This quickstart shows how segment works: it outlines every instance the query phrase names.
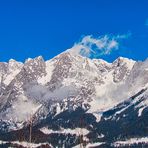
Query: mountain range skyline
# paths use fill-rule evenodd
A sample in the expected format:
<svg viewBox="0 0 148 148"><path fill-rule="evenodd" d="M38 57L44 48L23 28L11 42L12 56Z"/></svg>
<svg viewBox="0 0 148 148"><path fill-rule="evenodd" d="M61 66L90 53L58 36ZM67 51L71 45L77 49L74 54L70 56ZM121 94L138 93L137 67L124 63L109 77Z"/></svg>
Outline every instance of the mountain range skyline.
<svg viewBox="0 0 148 148"><path fill-rule="evenodd" d="M129 146L138 145L142 146L147 145L147 139L145 131L147 127L147 109L148 104L147 100L148 92L148 60L141 62L137 62L127 58L118 57L112 64L100 59L91 59L87 57L89 52L84 50L89 48L82 42L81 44L77 44L72 48L58 55L52 59L45 61L41 56L33 59L27 59L25 63L21 63L14 60L10 60L9 63L1 62L0 66L0 135L1 145L8 146L6 145L13 146L37 145L38 144L42 146L45 144L51 147L61 147L61 145L66 148L83 145L90 147L94 145L107 147L109 146L118 147L118 145L125 146ZM32 134L31 137L37 138L37 144L36 142L29 143L28 134L30 122L32 122ZM107 50L116 45L111 42L106 42L108 43L106 47ZM24 142L18 140L21 132ZM83 142L80 141L80 135L83 136ZM29 120L31 115L33 116L33 121ZM102 47L102 41L97 45ZM74 52L76 48L78 52ZM83 119L83 124L81 123Z"/></svg>
<svg viewBox="0 0 148 148"><path fill-rule="evenodd" d="M148 37L148 12L147 8L148 2L147 0L137 1L139 0L126 0L122 1L114 0L104 0L106 1L98 0L89 1L79 0L70 0L72 1L65 0L61 2L60 0L49 1L47 0L42 1L38 0L27 1L23 0L21 1L17 0L11 1L11 0L1 1L0 10L0 21L1 19L0 28L0 61L7 61L10 59L15 59L24 62L28 58L34 58L41 55L47 60L52 58L81 41L87 38L92 42L101 38L112 39L114 38L119 47L114 46L116 50L104 55L105 54L101 53L100 57L109 62L111 62L120 56L130 58L134 60L143 60L147 58L148 52L148 47L147 43ZM96 48L100 47L93 44L92 48ZM92 58L97 57L98 59L98 53Z"/></svg>

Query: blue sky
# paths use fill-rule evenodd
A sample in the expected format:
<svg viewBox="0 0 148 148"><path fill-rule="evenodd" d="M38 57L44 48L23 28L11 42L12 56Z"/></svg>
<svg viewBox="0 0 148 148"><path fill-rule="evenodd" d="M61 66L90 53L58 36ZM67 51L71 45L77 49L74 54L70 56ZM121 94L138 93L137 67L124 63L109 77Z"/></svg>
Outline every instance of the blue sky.
<svg viewBox="0 0 148 148"><path fill-rule="evenodd" d="M104 58L105 60L112 61L119 56L123 56L137 60L145 60L148 56L148 0L12 0L5 0L0 2L0 61L7 61L11 58L22 61L29 57L35 57L41 55L47 60L55 56L65 50L72 47L76 42L78 43L84 37L90 35L95 39L102 37L107 36L111 39L113 38L118 42L118 49L112 51L108 54L101 54L96 58ZM128 37L118 40L115 39L120 35L127 35L130 34Z"/></svg>

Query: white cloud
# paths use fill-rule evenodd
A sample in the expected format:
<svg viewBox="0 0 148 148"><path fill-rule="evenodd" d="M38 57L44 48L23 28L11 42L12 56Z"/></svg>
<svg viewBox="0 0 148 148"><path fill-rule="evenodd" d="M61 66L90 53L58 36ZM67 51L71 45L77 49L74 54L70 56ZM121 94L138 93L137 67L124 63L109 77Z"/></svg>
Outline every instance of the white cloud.
<svg viewBox="0 0 148 148"><path fill-rule="evenodd" d="M30 100L26 97L22 95L20 95L18 99L19 100L16 100L11 108L7 108L9 109L5 111L7 112L3 112L6 113L6 117L5 115L6 120L10 120L11 119L12 121L19 122L23 122L28 120L37 110L39 106L40 105Z"/></svg>
<svg viewBox="0 0 148 148"><path fill-rule="evenodd" d="M146 19L145 24L147 27L148 25L148 19Z"/></svg>
<svg viewBox="0 0 148 148"><path fill-rule="evenodd" d="M112 36L114 35L109 35L99 36L98 38L94 38L92 35L88 35L82 38L82 40L80 42L76 43L75 44L71 49L68 50L74 54L80 54L87 57L91 57L92 55L95 56L107 55L111 54L112 51L120 49L119 48L121 40L129 38L131 35L131 33L127 33L127 34Z"/></svg>

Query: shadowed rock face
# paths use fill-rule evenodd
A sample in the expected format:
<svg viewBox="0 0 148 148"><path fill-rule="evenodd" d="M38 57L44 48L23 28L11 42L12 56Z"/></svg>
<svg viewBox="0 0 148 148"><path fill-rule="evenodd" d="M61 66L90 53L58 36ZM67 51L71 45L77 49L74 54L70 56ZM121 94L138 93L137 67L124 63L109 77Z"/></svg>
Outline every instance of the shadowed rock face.
<svg viewBox="0 0 148 148"><path fill-rule="evenodd" d="M47 85L49 86L49 90L53 91L57 88L55 87L61 87L59 86L63 84L62 83L63 79L64 79L68 78L69 74L69 71L72 65L72 63L71 58L69 53L65 53L63 54L58 58L56 58L56 61L54 65L53 74L50 81Z"/></svg>
<svg viewBox="0 0 148 148"><path fill-rule="evenodd" d="M0 85L1 89L0 98L0 140L13 140L17 141L19 136L19 132L23 133L26 139L28 135L28 129L30 117L33 117L33 136L40 143L48 142L54 146L60 146L71 147L79 144L81 140L80 136L83 136L86 145L88 141L93 142L107 142L106 145L111 145L114 141L137 136L147 136L147 133L144 133L147 127L147 94L148 96L147 90L148 76L147 72L148 66L147 61L143 62L135 62L135 61L120 57L112 63L108 63L105 61L98 59L93 60L77 55L73 55L69 52L65 52L48 61L44 61L43 57L38 57L34 59L27 59L25 63L20 63L11 59L8 63L0 63ZM73 130L78 130L80 127L84 131L76 131L81 135L75 134ZM42 128L46 128L46 133L41 131ZM63 133L66 128L69 133ZM137 129L141 129L138 132ZM87 129L88 133L85 133Z"/></svg>

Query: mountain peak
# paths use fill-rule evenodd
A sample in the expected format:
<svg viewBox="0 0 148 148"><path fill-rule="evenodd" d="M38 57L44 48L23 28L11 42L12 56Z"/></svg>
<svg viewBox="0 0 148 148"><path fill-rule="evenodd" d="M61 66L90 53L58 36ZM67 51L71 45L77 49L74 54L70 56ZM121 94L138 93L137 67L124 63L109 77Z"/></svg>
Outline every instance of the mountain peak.
<svg viewBox="0 0 148 148"><path fill-rule="evenodd" d="M114 61L118 60L119 62L119 60L122 61L135 61L131 59L124 57L120 56Z"/></svg>
<svg viewBox="0 0 148 148"><path fill-rule="evenodd" d="M23 65L23 63L15 60L16 59L10 59L8 62L9 65Z"/></svg>
<svg viewBox="0 0 148 148"><path fill-rule="evenodd" d="M134 61L134 60L123 57L118 57L114 62L113 60L113 65L118 66L126 65L131 69L132 66L133 68L133 64L134 65L136 61Z"/></svg>
<svg viewBox="0 0 148 148"><path fill-rule="evenodd" d="M37 56L39 57L31 58L26 59L25 63L27 63L33 61L44 61L44 58L41 56Z"/></svg>
<svg viewBox="0 0 148 148"><path fill-rule="evenodd" d="M14 59L10 59L9 62L16 62L16 60Z"/></svg>

